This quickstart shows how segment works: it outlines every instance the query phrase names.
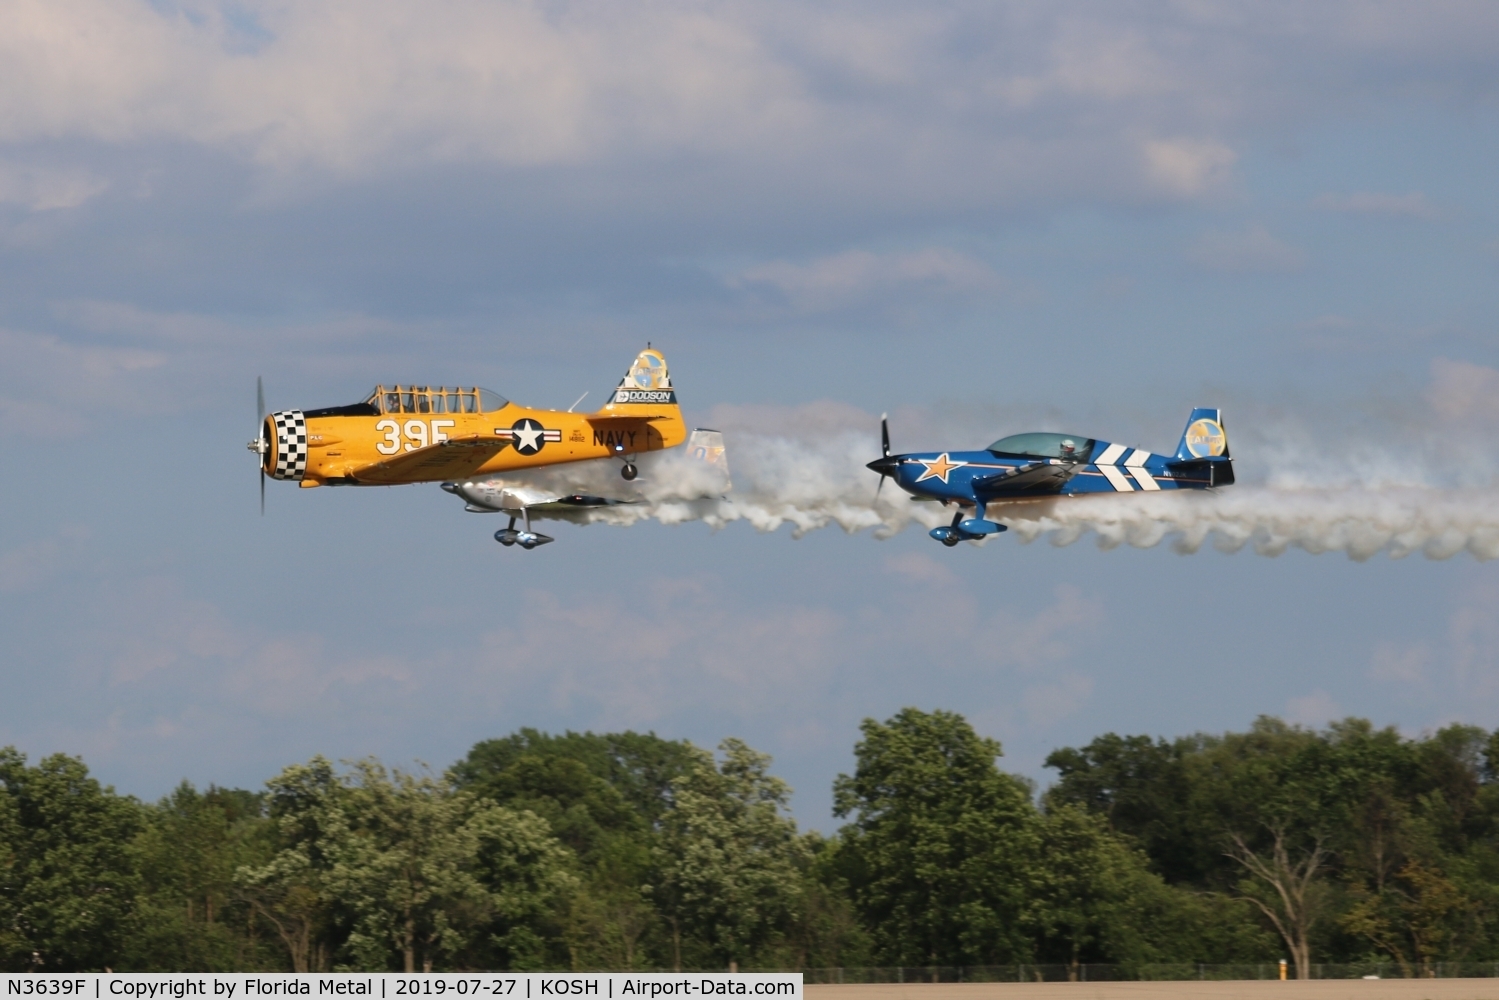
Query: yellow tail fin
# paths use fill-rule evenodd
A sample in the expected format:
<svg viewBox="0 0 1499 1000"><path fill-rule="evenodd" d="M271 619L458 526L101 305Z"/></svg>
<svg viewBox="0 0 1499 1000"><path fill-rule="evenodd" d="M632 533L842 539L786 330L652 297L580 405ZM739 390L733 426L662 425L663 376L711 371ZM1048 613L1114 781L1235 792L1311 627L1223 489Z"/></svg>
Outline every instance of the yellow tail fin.
<svg viewBox="0 0 1499 1000"><path fill-rule="evenodd" d="M659 407L665 405L676 405L677 401L663 353L648 347L639 353L625 376L614 391L604 410L613 410L617 407L624 408L620 415L627 415L632 407Z"/></svg>

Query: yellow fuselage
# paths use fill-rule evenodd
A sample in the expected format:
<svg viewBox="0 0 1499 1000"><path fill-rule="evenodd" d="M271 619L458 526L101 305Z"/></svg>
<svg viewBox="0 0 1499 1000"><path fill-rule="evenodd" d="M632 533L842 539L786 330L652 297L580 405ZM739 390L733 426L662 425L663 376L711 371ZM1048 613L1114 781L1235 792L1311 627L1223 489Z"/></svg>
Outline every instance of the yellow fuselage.
<svg viewBox="0 0 1499 1000"><path fill-rule="evenodd" d="M430 405L419 398L410 411L373 404L380 412L369 415L305 416L305 468L300 476L281 475L276 478L300 479L303 488L327 484L386 485L439 481L609 457L624 457L672 447L686 440L686 428L676 405L613 407L591 414L532 409L510 403L489 412L431 412ZM284 435L279 440L273 416L268 417L266 471L275 474L279 447L288 448Z"/></svg>

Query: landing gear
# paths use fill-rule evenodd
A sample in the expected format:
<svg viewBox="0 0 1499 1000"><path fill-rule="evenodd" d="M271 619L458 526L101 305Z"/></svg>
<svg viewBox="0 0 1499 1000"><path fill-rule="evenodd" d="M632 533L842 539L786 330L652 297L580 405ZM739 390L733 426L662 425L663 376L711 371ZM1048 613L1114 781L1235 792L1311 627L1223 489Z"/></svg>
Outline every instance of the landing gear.
<svg viewBox="0 0 1499 1000"><path fill-rule="evenodd" d="M950 525L934 528L929 532L929 536L939 541L947 547L954 547L961 541L975 541L1008 530L1007 526L985 519L984 504L979 504L976 511L978 516L965 519L962 509L955 515Z"/></svg>
<svg viewBox="0 0 1499 1000"><path fill-rule="evenodd" d="M508 528L497 531L494 536L496 541L507 547L518 544L523 548L529 550L541 545L554 541L553 537L531 531L528 510L522 509L522 515L525 521L525 529L520 531L516 531L516 518L511 515Z"/></svg>
<svg viewBox="0 0 1499 1000"><path fill-rule="evenodd" d="M955 515L947 534L940 539L944 546L949 547L954 547L962 540L958 530L958 526L963 517L963 511L959 510Z"/></svg>
<svg viewBox="0 0 1499 1000"><path fill-rule="evenodd" d="M630 461L627 459L621 470L621 476L626 481L634 481L638 475L638 468Z"/></svg>

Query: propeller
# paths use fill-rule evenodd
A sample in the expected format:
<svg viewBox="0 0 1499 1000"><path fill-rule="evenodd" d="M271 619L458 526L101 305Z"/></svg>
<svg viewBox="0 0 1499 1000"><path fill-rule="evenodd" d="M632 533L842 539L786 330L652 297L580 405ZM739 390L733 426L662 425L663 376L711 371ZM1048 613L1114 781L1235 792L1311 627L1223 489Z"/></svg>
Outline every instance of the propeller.
<svg viewBox="0 0 1499 1000"><path fill-rule="evenodd" d="M265 435L265 406L262 377L257 376L257 411L258 425L257 438L251 443L250 448L256 453L259 460L260 500L260 513L263 518L265 511L265 482L264 457L267 451L268 445Z"/></svg>
<svg viewBox="0 0 1499 1000"><path fill-rule="evenodd" d="M874 502L878 501L885 479L894 474L894 470L900 465L900 459L891 455L888 422L888 414L881 414L881 429L882 457L868 463L866 467L880 474L880 478Z"/></svg>

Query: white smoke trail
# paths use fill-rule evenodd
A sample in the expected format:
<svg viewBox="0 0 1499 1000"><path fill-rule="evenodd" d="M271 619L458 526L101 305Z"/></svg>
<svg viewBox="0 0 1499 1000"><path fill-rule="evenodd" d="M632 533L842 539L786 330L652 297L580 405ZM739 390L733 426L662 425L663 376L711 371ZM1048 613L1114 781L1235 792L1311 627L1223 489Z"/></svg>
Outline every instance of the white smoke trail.
<svg viewBox="0 0 1499 1000"><path fill-rule="evenodd" d="M1045 537L1055 545L1068 545L1091 533L1103 549L1125 544L1145 548L1168 542L1179 553L1197 552L1205 543L1228 553L1246 548L1271 557L1294 547L1313 553L1341 552L1358 561L1383 553L1396 558L1417 552L1436 560L1466 552L1479 559L1499 558L1499 492L1486 461L1445 462L1433 459L1416 434L1390 444L1387 433L1364 445L1344 435L1336 449L1305 447L1298 429L1284 420L1260 431L1229 429L1241 484L1211 492L1164 492L1063 497L990 507L989 512L1024 543ZM851 533L869 529L875 537L887 537L915 524L925 529L949 522L953 509L915 500L888 482L875 502L877 478L864 464L878 455L877 418L849 408L823 404L789 411L721 409L713 413L725 433L734 488L723 495L715 471L677 451L642 457L640 479L633 488L619 479L617 462L596 462L541 470L523 481L539 488L614 496L633 494L636 504L552 514L566 520L627 525L648 518L668 525L699 520L716 527L741 520L766 533L790 524L794 535L833 525ZM921 447L979 448L998 432L946 430ZM1260 482L1244 482L1257 466L1265 470ZM1007 430L1034 429L1011 418Z"/></svg>

